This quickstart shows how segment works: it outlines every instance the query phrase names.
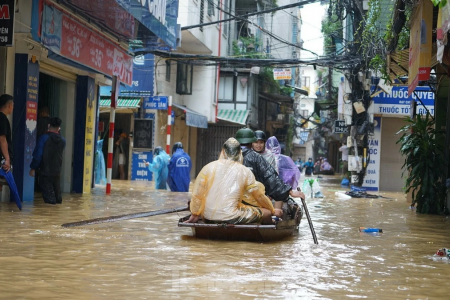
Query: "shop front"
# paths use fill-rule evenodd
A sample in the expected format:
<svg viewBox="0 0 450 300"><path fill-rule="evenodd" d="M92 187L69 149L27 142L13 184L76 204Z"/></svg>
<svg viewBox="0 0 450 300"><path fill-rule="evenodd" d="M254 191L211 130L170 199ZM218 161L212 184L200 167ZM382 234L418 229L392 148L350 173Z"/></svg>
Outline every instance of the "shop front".
<svg viewBox="0 0 450 300"><path fill-rule="evenodd" d="M94 183L94 159L99 118L100 86L110 86L112 76L117 76L123 86L133 86L133 59L130 52L135 51L138 44L142 47L159 47L160 43L140 43L137 38L147 41L146 37L159 38L166 47L176 48L175 30L163 29L168 24L175 29L176 23L177 1L168 1L167 21L165 26L150 13L147 3L138 9L124 6L121 1L110 0L74 1L21 0L13 1L20 9L14 35L14 48L0 49L0 55L6 55L6 65L0 66L0 87L15 97L15 108L12 119L14 155L14 176L21 198L25 201L32 201L34 197L34 178L29 175L29 167L38 135L38 128L45 118L56 116L61 118L63 122L61 132L67 141L63 162L61 180L62 192L89 193ZM132 133L133 111L118 123L123 125L121 131ZM158 23L159 37L150 30L154 18ZM157 10L165 14L167 10ZM146 14L146 18L142 19L142 14ZM133 16L139 13L141 17Z"/></svg>
<svg viewBox="0 0 450 300"><path fill-rule="evenodd" d="M412 97L408 97L408 86L395 86L390 94L382 93L374 97L373 101L372 111L375 115L374 120L374 133L369 138L369 151L370 157L363 185L366 189L374 191L392 191L401 192L404 185L404 178L402 178L402 169L405 159L400 153L400 145L396 143L400 137L397 133L403 126L408 125L404 118L410 115L411 100L414 99L417 103L416 113L421 115L426 114L427 109L434 116L434 104L435 98L434 94L429 87L417 87ZM417 99L421 99L424 105L421 104Z"/></svg>

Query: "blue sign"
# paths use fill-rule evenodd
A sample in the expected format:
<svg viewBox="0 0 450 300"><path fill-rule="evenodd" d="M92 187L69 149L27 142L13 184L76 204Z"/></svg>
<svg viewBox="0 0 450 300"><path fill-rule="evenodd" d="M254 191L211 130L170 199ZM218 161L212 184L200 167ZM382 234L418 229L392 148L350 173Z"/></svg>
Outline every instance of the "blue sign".
<svg viewBox="0 0 450 300"><path fill-rule="evenodd" d="M24 119L20 118L25 122L25 138L23 146L24 150L24 157L18 159L23 159L24 162L23 169L24 174L23 179L23 188L22 201L32 201L34 198L34 185L35 181L34 177L29 176L30 166L33 158L32 154L36 145L36 137L37 133L36 129L37 121L37 115L39 88L39 64L37 61L33 63L30 59L28 63L27 85L26 104L26 113Z"/></svg>
<svg viewBox="0 0 450 300"><path fill-rule="evenodd" d="M394 86L390 94L381 93L373 98L375 111L373 112L376 114L391 115L404 116L409 115L410 105L412 99L418 102L416 113L420 114L426 114L426 109L418 101L417 98L419 98L433 116L434 114L434 106L435 96L429 87L417 87L412 95L408 97L408 86Z"/></svg>
<svg viewBox="0 0 450 300"><path fill-rule="evenodd" d="M158 44L157 39L159 38L164 41L165 44L173 49L176 49L177 39L176 33L177 31L178 4L178 0L150 0L146 1L130 0L117 0L115 1L137 20L150 30L155 36L154 42L156 47ZM148 48L148 45L144 45Z"/></svg>
<svg viewBox="0 0 450 300"><path fill-rule="evenodd" d="M142 56L136 56L133 60L133 71L132 86L126 86L120 85L120 95L125 96L148 97L153 95L154 85L154 54L147 54ZM111 96L111 86L100 86L100 96Z"/></svg>
<svg viewBox="0 0 450 300"><path fill-rule="evenodd" d="M120 87L120 94L124 96L152 96L154 88L154 54L147 54L134 57L133 62L133 72L132 85L129 87Z"/></svg>
<svg viewBox="0 0 450 300"><path fill-rule="evenodd" d="M148 109L167 110L168 108L168 97L166 96L154 96L152 97L144 98L143 108Z"/></svg>
<svg viewBox="0 0 450 300"><path fill-rule="evenodd" d="M152 179L152 173L145 164L145 161L151 163L152 161L152 152L150 151L141 152L133 151L132 154L131 176L131 180L138 181L151 181Z"/></svg>
<svg viewBox="0 0 450 300"><path fill-rule="evenodd" d="M175 121L175 113L172 109L171 116L171 125L174 125Z"/></svg>

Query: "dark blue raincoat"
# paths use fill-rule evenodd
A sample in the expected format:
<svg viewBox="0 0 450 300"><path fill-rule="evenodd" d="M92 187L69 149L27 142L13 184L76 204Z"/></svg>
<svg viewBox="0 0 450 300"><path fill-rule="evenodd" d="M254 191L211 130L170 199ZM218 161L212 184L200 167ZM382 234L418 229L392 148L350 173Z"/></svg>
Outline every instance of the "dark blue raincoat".
<svg viewBox="0 0 450 300"><path fill-rule="evenodd" d="M183 149L179 148L173 154L168 166L169 171L169 175L167 181L171 191L178 192L189 192L190 177L190 173L192 165L189 155L185 153Z"/></svg>

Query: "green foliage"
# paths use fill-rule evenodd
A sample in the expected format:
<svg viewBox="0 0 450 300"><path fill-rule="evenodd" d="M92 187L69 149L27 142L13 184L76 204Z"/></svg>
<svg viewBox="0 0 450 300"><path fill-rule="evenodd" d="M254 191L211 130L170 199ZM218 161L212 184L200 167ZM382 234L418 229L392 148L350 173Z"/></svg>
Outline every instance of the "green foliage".
<svg viewBox="0 0 450 300"><path fill-rule="evenodd" d="M447 0L431 0L431 2L432 2L434 6L439 6L439 8L443 8L447 3Z"/></svg>
<svg viewBox="0 0 450 300"><path fill-rule="evenodd" d="M262 41L260 41L255 37L241 37L238 39L242 42L242 46L241 49L238 45L238 41L236 39L232 44L233 56L238 56L244 58L251 58L262 59L267 58L267 57L266 53L259 51L255 50L258 49L262 50Z"/></svg>
<svg viewBox="0 0 450 300"><path fill-rule="evenodd" d="M323 33L324 39L324 51L326 55L331 54L336 52L336 48L333 42L332 36L342 38L343 36L343 31L342 22L340 22L337 16L333 14L332 13L331 17L323 19L322 21L322 25L321 32Z"/></svg>
<svg viewBox="0 0 450 300"><path fill-rule="evenodd" d="M438 143L438 139L442 138L441 133L435 129L435 120L428 114L425 116L417 116L415 121L408 117L406 120L409 124L403 127L397 134L402 134L401 138L396 142L401 145L400 153L405 157L405 162L402 167L403 171L403 175L408 174L405 184L405 193L412 192L412 205L417 205L417 212L422 213L435 214L439 214L444 211L445 199L445 183L442 177L444 173L444 158L442 146Z"/></svg>

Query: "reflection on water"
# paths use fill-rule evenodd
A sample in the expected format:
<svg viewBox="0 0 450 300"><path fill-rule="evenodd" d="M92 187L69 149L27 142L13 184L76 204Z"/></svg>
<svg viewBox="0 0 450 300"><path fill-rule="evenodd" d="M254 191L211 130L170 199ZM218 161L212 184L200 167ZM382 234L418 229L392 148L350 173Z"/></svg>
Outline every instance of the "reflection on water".
<svg viewBox="0 0 450 300"><path fill-rule="evenodd" d="M105 196L103 187L96 189L92 195L64 195L63 205L52 206L43 204L41 197L32 204L25 203L22 213L9 203L0 203L0 299L196 299L200 298L235 299L273 298L278 299L314 298L329 299L353 298L388 299L447 299L449 294L450 263L432 258L437 249L450 246L450 223L447 217L418 215L410 209L401 193L382 193L387 199L337 199L335 194L341 187L324 178L321 183L326 198L307 200L308 206L320 244L315 246L305 217L302 221L299 236L268 244L198 240L193 237L190 229L177 227L177 220L187 212L72 228L61 228L61 224L86 219L183 206L189 194L156 191L144 182L114 182L112 196ZM360 226L382 228L383 234L359 233Z"/></svg>

